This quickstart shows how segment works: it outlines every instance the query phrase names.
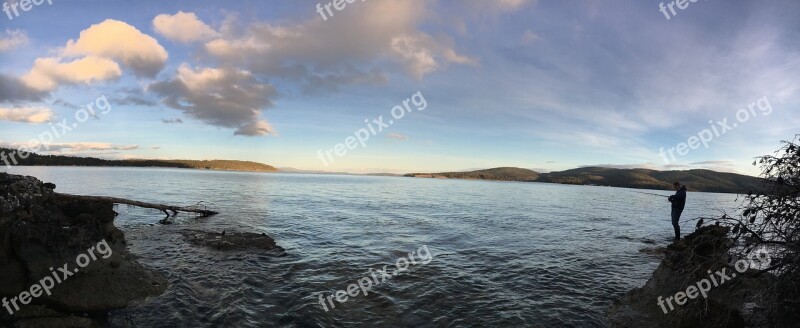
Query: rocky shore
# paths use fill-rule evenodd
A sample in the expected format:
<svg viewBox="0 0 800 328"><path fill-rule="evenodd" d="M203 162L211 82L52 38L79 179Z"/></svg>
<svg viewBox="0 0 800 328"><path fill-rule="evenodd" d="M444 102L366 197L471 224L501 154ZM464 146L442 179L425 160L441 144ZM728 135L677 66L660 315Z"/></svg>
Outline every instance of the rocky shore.
<svg viewBox="0 0 800 328"><path fill-rule="evenodd" d="M113 203L83 200L60 196L54 190L56 186L30 177L0 173L0 278L0 327L101 327L109 310L123 308L162 294L167 290L168 284L161 274L148 269L138 263L133 255L128 252L124 234L114 225L115 213ZM223 238L199 231L187 232L187 242L195 245L230 251L253 249L266 250L281 250L272 239L262 234L230 234Z"/></svg>
<svg viewBox="0 0 800 328"><path fill-rule="evenodd" d="M113 204L96 202L68 201L60 198L54 193L52 184L45 184L34 178L0 173L0 277L0 297L8 299L11 305L0 309L0 322L18 327L92 327L96 325L94 318L109 310L121 308L135 302L159 295L165 291L167 284L163 278L138 264L127 251L125 237L113 224L116 214L113 210ZM108 258L99 257L77 271L76 258L104 240L110 249ZM42 292L27 305L22 304L23 293L31 294L32 285L42 285L44 277L57 277L63 280L53 286L51 295ZM60 271L65 264L72 275ZM12 301L15 297L20 310L16 310Z"/></svg>
<svg viewBox="0 0 800 328"><path fill-rule="evenodd" d="M644 286L630 291L610 306L607 311L607 318L611 327L620 328L649 327L798 327L796 309L784 306L776 306L777 299L774 288L786 288L769 273L755 275L755 269L749 269L742 274L736 272L728 251L732 245L728 235L728 228L717 226L707 226L700 228L680 241L673 243L663 250L663 260ZM705 298L700 295L697 284L705 279L710 281L713 275L719 286L712 285ZM684 304L677 305L675 296L682 291ZM686 292L692 286L697 297L689 299ZM727 281L717 273L726 268L722 274L731 278ZM669 306L665 301L667 297L673 297ZM665 302L659 305L659 297ZM785 302L779 302L785 305L786 297L781 297Z"/></svg>

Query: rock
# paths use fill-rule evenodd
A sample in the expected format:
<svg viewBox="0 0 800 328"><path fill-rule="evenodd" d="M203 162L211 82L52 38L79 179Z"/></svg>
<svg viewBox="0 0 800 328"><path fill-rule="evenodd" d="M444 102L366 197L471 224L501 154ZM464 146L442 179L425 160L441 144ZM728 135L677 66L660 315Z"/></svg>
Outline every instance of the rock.
<svg viewBox="0 0 800 328"><path fill-rule="evenodd" d="M667 251L667 247L661 247L657 246L655 247L645 247L640 249L639 252L645 254L658 258L663 258L665 255Z"/></svg>
<svg viewBox="0 0 800 328"><path fill-rule="evenodd" d="M754 299L753 292L774 284L774 277L768 274L761 275L757 278L741 275L716 287L712 287L706 299L699 295L694 299L690 299L683 305L677 305L673 299L674 310L665 305L667 312L658 304L658 298L674 297L677 292L686 292L688 287L710 277L708 271L714 273L726 266L731 242L727 236L729 228L718 226L706 226L698 229L683 240L675 242L662 251L664 257L659 266L644 286L630 291L611 305L607 311L607 319L611 327L687 327L739 327L752 326L753 316L745 316L748 307L756 306L760 300ZM728 269L726 274L730 275L732 271Z"/></svg>
<svg viewBox="0 0 800 328"><path fill-rule="evenodd" d="M221 233L192 230L186 230L181 232L187 242L196 246L206 247L222 251L243 251L250 250L275 251L283 253L284 249L277 245L273 239L265 234L261 234L244 232L225 232Z"/></svg>
<svg viewBox="0 0 800 328"><path fill-rule="evenodd" d="M51 295L44 294L32 301L30 305L24 305L11 317L4 308L0 308L0 322L12 322L19 327L92 327L96 324L90 319L78 317L82 313L101 313L108 310L122 308L134 302L162 294L167 286L166 280L138 264L127 251L124 234L113 225L115 214L112 203L68 200L60 198L40 181L34 178L0 173L0 278L0 298L13 298L37 284L41 285L40 281L55 274L62 278L62 282L55 284ZM80 267L76 261L79 255L95 255L85 267ZM66 265L73 274L65 279L59 269Z"/></svg>
<svg viewBox="0 0 800 328"><path fill-rule="evenodd" d="M17 321L14 325L15 328L95 328L100 326L92 319L73 316L67 316L69 317L51 318L45 318L25 319Z"/></svg>

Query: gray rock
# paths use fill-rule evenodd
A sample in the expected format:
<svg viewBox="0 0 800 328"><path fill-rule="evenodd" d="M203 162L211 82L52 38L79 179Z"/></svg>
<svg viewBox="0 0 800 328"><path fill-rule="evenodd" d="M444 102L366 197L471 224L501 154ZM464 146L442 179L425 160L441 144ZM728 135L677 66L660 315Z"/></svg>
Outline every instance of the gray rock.
<svg viewBox="0 0 800 328"><path fill-rule="evenodd" d="M261 234L244 232L211 232L192 230L187 230L181 232L187 242L193 245L210 248L222 251L242 251L251 250L274 251L281 253L285 250L277 245L273 239L265 234Z"/></svg>
<svg viewBox="0 0 800 328"><path fill-rule="evenodd" d="M62 199L40 181L34 178L0 173L0 278L0 297L15 297L46 277L53 277L55 271L62 278L59 268L66 264L70 270L79 269L53 288L52 295L42 295L10 317L5 309L0 309L0 324L13 321L16 327L92 327L95 323L89 319L74 316L86 313L99 313L118 308L162 294L168 286L164 278L138 264L127 251L124 234L113 225L115 214L111 203L92 202ZM80 268L76 262L78 255L91 253L96 256L87 266ZM109 249L88 251L104 240ZM58 316L46 311L40 317L36 317L37 310L43 308L57 312Z"/></svg>
<svg viewBox="0 0 800 328"><path fill-rule="evenodd" d="M73 316L66 316L68 317L52 318L45 318L25 319L17 321L14 325L15 328L93 328L100 327L92 319Z"/></svg>

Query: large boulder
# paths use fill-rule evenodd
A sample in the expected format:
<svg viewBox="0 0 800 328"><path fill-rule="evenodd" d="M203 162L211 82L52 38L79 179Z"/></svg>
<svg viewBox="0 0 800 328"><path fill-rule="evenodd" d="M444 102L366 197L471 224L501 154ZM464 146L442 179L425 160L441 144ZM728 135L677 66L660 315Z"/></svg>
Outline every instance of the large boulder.
<svg viewBox="0 0 800 328"><path fill-rule="evenodd" d="M113 225L115 214L112 203L83 201L59 197L52 189L55 185L43 183L36 178L0 173L0 278L0 298L11 299L26 291L31 292L34 285L46 285L45 280L57 280L49 295L43 293L28 305L17 304L22 307L11 316L5 307L0 308L0 322L15 322L15 326L30 326L45 325L61 319L70 326L87 320L79 317L87 313L98 314L113 309L122 308L134 302L162 294L168 285L165 279L138 264L127 251L124 234Z"/></svg>

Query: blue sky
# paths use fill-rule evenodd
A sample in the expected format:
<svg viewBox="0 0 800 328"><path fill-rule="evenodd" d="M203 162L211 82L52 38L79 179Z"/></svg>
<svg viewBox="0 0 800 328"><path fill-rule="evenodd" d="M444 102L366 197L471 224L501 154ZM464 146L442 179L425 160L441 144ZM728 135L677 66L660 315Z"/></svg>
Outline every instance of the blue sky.
<svg viewBox="0 0 800 328"><path fill-rule="evenodd" d="M0 145L22 147L64 119L74 121L75 113L103 96L111 110L80 124L51 142L48 152L108 158L248 159L276 166L314 170L399 173L513 166L543 170L560 170L589 165L667 169L706 168L757 175L752 158L769 153L800 130L800 118L797 114L800 68L800 2L699 1L661 12L658 1L375 0L357 1L324 18L317 12L317 1L110 1L54 0L20 10L21 1L8 0L20 14L0 12ZM318 157L366 126L364 119L391 118L390 110L419 91L427 104L425 111L413 111L365 143L326 165ZM708 142L665 161L660 152L687 142L728 118L727 125L738 124ZM736 121L737 111L752 104L747 120Z"/></svg>

